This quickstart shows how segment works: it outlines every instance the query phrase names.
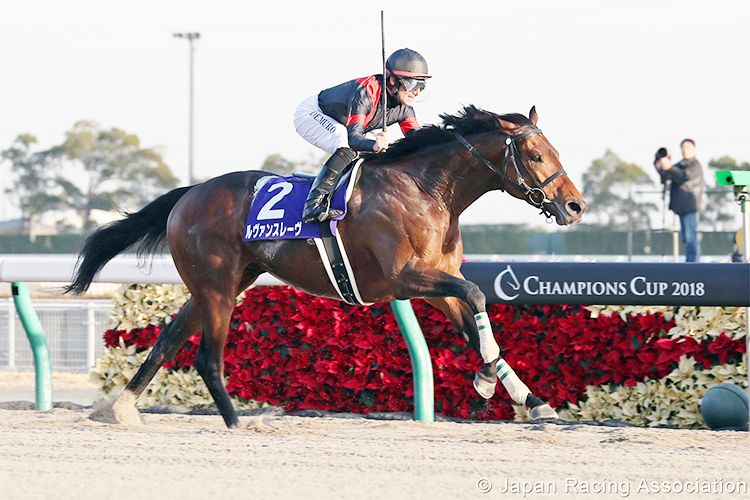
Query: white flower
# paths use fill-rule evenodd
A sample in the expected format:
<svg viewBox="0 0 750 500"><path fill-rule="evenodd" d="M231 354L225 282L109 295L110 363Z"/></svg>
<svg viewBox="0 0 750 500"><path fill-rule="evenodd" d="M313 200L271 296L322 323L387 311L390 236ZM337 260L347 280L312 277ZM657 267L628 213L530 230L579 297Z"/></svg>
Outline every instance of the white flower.
<svg viewBox="0 0 750 500"><path fill-rule="evenodd" d="M194 367L185 369L159 370L137 402L137 407L147 407L157 405L177 405L189 408L199 408L213 405L213 400L206 386ZM121 341L121 346L108 348L98 360L90 375L90 380L101 388L97 400L103 400L106 395L126 385L130 381L147 357L150 350L136 352L134 344L125 348ZM266 404L253 401L248 401L233 399L234 406L238 409L260 408Z"/></svg>
<svg viewBox="0 0 750 500"><path fill-rule="evenodd" d="M172 316L177 313L190 297L189 290L183 285L166 284L162 285L143 285L134 284L120 286L116 291L112 300L113 306L109 314L109 328L127 331L138 328L144 328L149 325L163 326L168 323Z"/></svg>
<svg viewBox="0 0 750 500"><path fill-rule="evenodd" d="M576 404L567 404L567 408L557 409L562 418L569 420L601 420L610 418L645 426L665 426L685 428L705 428L700 412L700 402L708 389L719 383L730 382L742 387L747 388L747 379L741 372L742 365L719 365L705 371L699 364L697 370L693 357L682 356L676 369L661 380L647 379L632 387L619 386L612 392L605 388L592 386L586 387L586 396Z"/></svg>

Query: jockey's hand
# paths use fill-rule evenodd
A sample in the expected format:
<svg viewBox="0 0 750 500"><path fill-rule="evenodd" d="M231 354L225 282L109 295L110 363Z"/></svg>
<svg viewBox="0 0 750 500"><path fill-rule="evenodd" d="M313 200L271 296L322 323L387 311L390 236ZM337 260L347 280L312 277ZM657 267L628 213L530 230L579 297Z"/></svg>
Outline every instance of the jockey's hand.
<svg viewBox="0 0 750 500"><path fill-rule="evenodd" d="M372 149L376 152L383 150L388 149L389 144L387 136L387 132L382 132L376 136L376 142Z"/></svg>

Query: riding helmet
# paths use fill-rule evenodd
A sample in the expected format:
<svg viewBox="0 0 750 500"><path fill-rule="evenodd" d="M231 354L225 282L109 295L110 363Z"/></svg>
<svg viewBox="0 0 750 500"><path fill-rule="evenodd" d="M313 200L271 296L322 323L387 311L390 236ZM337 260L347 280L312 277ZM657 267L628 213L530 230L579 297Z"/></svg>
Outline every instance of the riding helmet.
<svg viewBox="0 0 750 500"><path fill-rule="evenodd" d="M390 55L386 63L386 67L389 74L393 74L401 77L422 79L430 77L426 60L417 52L407 48L396 50L392 55Z"/></svg>

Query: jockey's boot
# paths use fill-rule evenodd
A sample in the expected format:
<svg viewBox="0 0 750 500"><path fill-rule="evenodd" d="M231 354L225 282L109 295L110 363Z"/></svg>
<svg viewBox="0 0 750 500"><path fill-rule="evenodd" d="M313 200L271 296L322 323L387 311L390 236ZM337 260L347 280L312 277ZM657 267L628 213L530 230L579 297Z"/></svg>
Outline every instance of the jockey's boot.
<svg viewBox="0 0 750 500"><path fill-rule="evenodd" d="M330 210L331 192L343 173L352 161L356 159L358 155L355 151L349 148L339 148L334 153L325 163L316 177L313 183L307 199L304 205L302 220L307 223L320 222L340 216L344 213L340 210Z"/></svg>

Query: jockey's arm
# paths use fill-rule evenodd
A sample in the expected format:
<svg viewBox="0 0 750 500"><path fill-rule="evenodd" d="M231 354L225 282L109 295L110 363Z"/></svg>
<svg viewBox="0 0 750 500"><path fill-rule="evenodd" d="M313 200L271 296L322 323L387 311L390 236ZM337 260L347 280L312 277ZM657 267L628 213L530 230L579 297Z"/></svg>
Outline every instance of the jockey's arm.
<svg viewBox="0 0 750 500"><path fill-rule="evenodd" d="M352 103L350 108L353 112L347 118L346 126L348 131L349 146L353 149L359 151L378 151L388 148L388 142L387 133L384 131L373 140L366 137L365 126L365 117L372 109L373 104L371 98L363 94L359 94ZM397 110L397 118L402 132L405 136L409 135L420 128L412 107L402 107Z"/></svg>
<svg viewBox="0 0 750 500"><path fill-rule="evenodd" d="M347 126L349 147L356 151L377 151L376 147L377 141L367 138L365 134L365 128L363 122L359 121L351 121ZM358 117L350 117L355 119Z"/></svg>

